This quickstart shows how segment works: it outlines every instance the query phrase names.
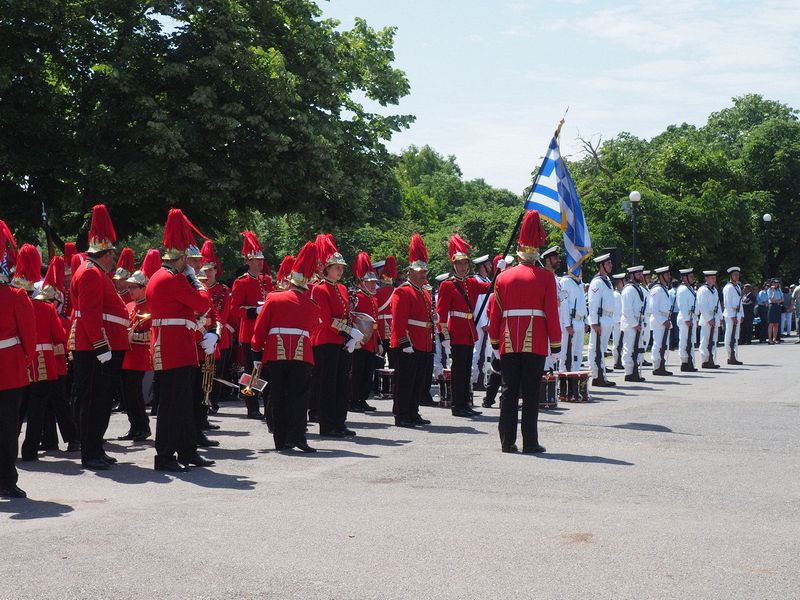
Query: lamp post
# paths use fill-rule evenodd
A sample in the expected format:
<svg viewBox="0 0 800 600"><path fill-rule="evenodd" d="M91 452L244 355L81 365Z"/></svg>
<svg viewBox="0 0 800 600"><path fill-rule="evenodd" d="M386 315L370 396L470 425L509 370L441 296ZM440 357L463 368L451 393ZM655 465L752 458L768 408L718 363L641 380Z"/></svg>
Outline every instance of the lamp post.
<svg viewBox="0 0 800 600"><path fill-rule="evenodd" d="M769 231L769 225L772 220L772 215L769 213L765 213L762 217L764 224L764 239L765 255L764 278L766 281L770 276L770 262Z"/></svg>
<svg viewBox="0 0 800 600"><path fill-rule="evenodd" d="M632 227L632 255L631 266L637 265L636 264L636 206L641 199L641 195L639 191L633 190L635 191L630 192L629 197L631 209Z"/></svg>

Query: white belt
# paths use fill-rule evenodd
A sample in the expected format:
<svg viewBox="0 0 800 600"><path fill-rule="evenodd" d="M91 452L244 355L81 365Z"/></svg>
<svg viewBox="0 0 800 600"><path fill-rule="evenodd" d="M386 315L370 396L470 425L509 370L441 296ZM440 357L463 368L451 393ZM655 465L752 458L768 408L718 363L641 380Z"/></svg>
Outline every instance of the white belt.
<svg viewBox="0 0 800 600"><path fill-rule="evenodd" d="M602 310L602 316L611 317L615 316L614 315L614 311L604 310Z"/></svg>
<svg viewBox="0 0 800 600"><path fill-rule="evenodd" d="M229 332L233 333L235 332L235 328L228 323L226 323L225 326L229 331Z"/></svg>
<svg viewBox="0 0 800 600"><path fill-rule="evenodd" d="M197 322L193 320L178 318L168 318L166 319L154 319L152 322L152 326L158 327L169 326L183 326L191 330L195 330L197 327Z"/></svg>
<svg viewBox="0 0 800 600"><path fill-rule="evenodd" d="M103 320L117 324L126 327L130 327L130 321L127 319L113 315L103 313L101 316ZM81 317L81 313L79 310L74 312L74 316L77 318Z"/></svg>
<svg viewBox="0 0 800 600"><path fill-rule="evenodd" d="M430 328L432 324L430 322L426 321L421 321L413 319L408 319L407 323L410 325L419 327Z"/></svg>
<svg viewBox="0 0 800 600"><path fill-rule="evenodd" d="M473 316L471 312L451 311L449 311L449 317L457 317L472 320Z"/></svg>
<svg viewBox="0 0 800 600"><path fill-rule="evenodd" d="M389 313L385 314L382 314L378 315L378 319L381 320L390 320L392 319L392 315Z"/></svg>
<svg viewBox="0 0 800 600"><path fill-rule="evenodd" d="M301 329L297 328L287 328L275 327L277 328L272 328L268 331L268 335L284 334L285 335L297 335L301 336L310 337L310 333L306 330Z"/></svg>
<svg viewBox="0 0 800 600"><path fill-rule="evenodd" d="M46 344L37 344L35 348L36 352L48 351L52 351L53 349L53 344L49 343L44 343Z"/></svg>
<svg viewBox="0 0 800 600"><path fill-rule="evenodd" d="M546 317L544 311L537 309L511 309L503 311L502 316L505 317L533 317L537 316L542 317Z"/></svg>
<svg viewBox="0 0 800 600"><path fill-rule="evenodd" d="M3 349L15 346L15 345L20 344L20 339L16 336L11 338L0 340L0 349Z"/></svg>
<svg viewBox="0 0 800 600"><path fill-rule="evenodd" d="M576 315L571 319L574 321L583 321L585 317L582 315Z"/></svg>

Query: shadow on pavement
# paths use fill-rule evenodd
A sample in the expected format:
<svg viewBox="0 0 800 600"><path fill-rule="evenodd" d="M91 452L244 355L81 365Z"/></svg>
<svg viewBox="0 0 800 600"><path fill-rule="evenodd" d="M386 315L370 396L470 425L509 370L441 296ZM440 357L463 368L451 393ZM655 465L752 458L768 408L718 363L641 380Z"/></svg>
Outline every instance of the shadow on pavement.
<svg viewBox="0 0 800 600"><path fill-rule="evenodd" d="M283 450L279 452L282 455L291 458L315 459L326 458L340 458L344 457L365 458L378 458L377 455L366 454L347 450L321 448L315 445L313 447L318 451L315 453L304 453L298 450Z"/></svg>
<svg viewBox="0 0 800 600"><path fill-rule="evenodd" d="M432 433L455 434L461 433L472 434L482 434L486 436L487 432L481 431L469 426L458 426L436 425L428 425L418 428L422 431Z"/></svg>
<svg viewBox="0 0 800 600"><path fill-rule="evenodd" d="M141 484L150 482L159 483L167 483L172 480L165 472L157 471L151 468L144 468L135 464L125 463L119 463L104 471L95 471L94 474L99 477L105 479L109 479L118 483L129 484Z"/></svg>
<svg viewBox="0 0 800 600"><path fill-rule="evenodd" d="M252 490L255 488L255 482L243 476L225 474L207 468L190 467L186 472L173 474L176 479L202 487L219 489Z"/></svg>
<svg viewBox="0 0 800 600"><path fill-rule="evenodd" d="M243 448L239 449L233 449L218 447L207 448L203 456L213 460L253 460L257 458L253 449L247 449Z"/></svg>
<svg viewBox="0 0 800 600"><path fill-rule="evenodd" d="M67 460L43 460L27 462L18 461L16 466L20 470L30 472L51 472L63 475L80 475L83 471L79 459L75 461Z"/></svg>
<svg viewBox="0 0 800 600"><path fill-rule="evenodd" d="M570 462L593 463L626 466L634 466L635 463L598 456L593 456L562 453L556 453L554 454L548 453L533 455L541 459L554 460L558 460Z"/></svg>
<svg viewBox="0 0 800 600"><path fill-rule="evenodd" d="M641 431L646 431L668 433L673 433L673 430L665 426L655 424L630 422L624 424L607 426L612 428L627 429Z"/></svg>
<svg viewBox="0 0 800 600"><path fill-rule="evenodd" d="M15 520L26 520L59 517L71 512L75 509L71 506L49 501L41 501L28 498L0 502L0 513L8 513L12 516L8 518Z"/></svg>

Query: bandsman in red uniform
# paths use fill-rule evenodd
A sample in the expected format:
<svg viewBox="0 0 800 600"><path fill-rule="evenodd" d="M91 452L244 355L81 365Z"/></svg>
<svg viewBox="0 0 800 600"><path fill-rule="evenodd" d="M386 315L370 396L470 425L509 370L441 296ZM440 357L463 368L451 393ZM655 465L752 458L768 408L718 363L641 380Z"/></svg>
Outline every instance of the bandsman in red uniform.
<svg viewBox="0 0 800 600"><path fill-rule="evenodd" d="M395 353L391 351L391 326L392 322L391 311L391 299L395 289L394 285L398 275L396 259L394 256L387 256L385 260L373 263L373 268L379 278L379 286L376 292L376 299L378 306L378 318L377 331L380 343L387 355L388 367L395 368Z"/></svg>
<svg viewBox="0 0 800 600"><path fill-rule="evenodd" d="M0 220L0 315L0 498L24 498L27 494L17 486L18 474L15 466L18 450L18 435L19 407L22 401L24 392L30 381L30 369L36 353L36 326L33 306L25 290L9 286L9 273L12 255L16 249L14 239L6 223Z"/></svg>
<svg viewBox="0 0 800 600"><path fill-rule="evenodd" d="M369 336L354 346L354 350L352 354L350 410L354 412L367 412L376 411L375 407L368 404L367 400L370 392L375 365L376 353L384 354L377 332L378 314L378 306L376 296L378 279L377 274L373 271L369 254L361 251L356 258L353 269L357 290L355 296L356 302L353 315L354 325L356 320L366 324L372 321L372 329Z"/></svg>
<svg viewBox="0 0 800 600"><path fill-rule="evenodd" d="M232 336L237 330L230 324L231 306L231 292L229 287L217 280L223 273L221 264L216 255L212 240L206 240L201 250L202 258L202 263L198 277L205 287L209 296L216 319L216 329L221 337L217 345L218 356L215 361L215 369L216 377L224 377L228 370L232 341ZM215 381L210 399L211 403L210 411L215 414L219 409L219 402L223 394L223 384Z"/></svg>
<svg viewBox="0 0 800 600"><path fill-rule="evenodd" d="M261 245L253 232L247 231L243 233L244 239L242 253L249 270L235 280L232 288L230 318L238 321L238 340L243 352L244 365L246 373L252 373L253 367L253 361L258 359L251 349L251 344L256 318L266 298L266 292L262 282L262 273L264 258ZM240 394L240 399L245 402L247 409L247 417L257 419L265 417L260 411L259 400L259 394L248 396Z"/></svg>
<svg viewBox="0 0 800 600"><path fill-rule="evenodd" d="M474 313L478 296L487 293L491 284L473 277L468 277L470 245L457 234L451 237L449 244L449 253L453 271L452 277L441 283L438 291L437 304L438 324L442 346L451 359L452 415L460 417L471 417L482 413L469 407L471 370L473 354L478 335L474 320Z"/></svg>
<svg viewBox="0 0 800 600"><path fill-rule="evenodd" d="M525 215L520 232L517 253L521 263L504 271L497 276L489 320L489 333L492 347L500 359L502 376L505 388L501 396L501 411L499 423L500 440L503 452L517 452L518 398L522 395L522 423L523 453L545 452L545 448L538 444L538 396L545 358L560 351L561 332L555 279L551 273L535 264L539 257L538 248L547 242L537 211L528 211Z"/></svg>
<svg viewBox="0 0 800 600"><path fill-rule="evenodd" d="M391 302L392 315L391 348L397 352L397 360L394 376L394 400L393 411L396 425L402 427L412 427L431 423L419 415L419 402L430 382L425 380L433 350L433 328L436 317L430 293L423 288L427 281L428 263L427 250L420 235L415 233L411 238L409 250L409 263L407 281L395 289Z"/></svg>
<svg viewBox="0 0 800 600"><path fill-rule="evenodd" d="M311 296L320 308L322 324L316 331L312 339L318 384L314 389L318 395L317 400L320 435L330 437L355 437L355 432L346 427L346 423L350 394L348 387L348 380L350 369L350 354L345 345L345 340L352 340L350 348L363 340L363 334L350 324L350 300L346 287L339 282L343 274L346 262L336 247L332 234L319 235L316 242L319 262L323 263L322 280L312 288Z"/></svg>
<svg viewBox="0 0 800 600"><path fill-rule="evenodd" d="M133 273L135 269L135 254L131 248L125 247L121 251L117 261L117 265L112 278L116 289L126 305L131 301L131 297L128 291L128 279Z"/></svg>
<svg viewBox="0 0 800 600"><path fill-rule="evenodd" d="M71 345L74 361L75 393L80 410L81 460L85 469L104 470L117 461L104 452L103 441L111 413L113 389L119 378L123 355L129 349L128 334L129 321L127 310L112 281L116 234L105 205L97 205L93 208L86 261L73 273L70 291L74 310L71 339L75 342Z"/></svg>
<svg viewBox="0 0 800 600"><path fill-rule="evenodd" d="M149 278L145 273L155 273L161 266L161 258L157 250L151 248L146 254L140 269L136 271L127 279L131 300L127 305L131 325L129 329L130 351L126 353L122 367L123 392L125 397L125 404L130 427L128 432L118 440L144 441L151 436L151 431L149 419L146 413L142 387L144 377L146 373L153 371L153 363L150 350L151 336L151 316L145 295L145 291Z"/></svg>
<svg viewBox="0 0 800 600"><path fill-rule="evenodd" d="M189 279L195 275L186 264L186 254L189 247L195 245L193 233L197 231L179 209L170 209L163 241L162 267L149 279L146 288L146 298L151 316L151 350L154 368L158 373L157 381L159 401L155 446L156 454L154 466L156 470L178 472L186 470L184 465L208 466L214 463L198 455L196 429L193 403L194 381L200 360L198 350L197 335L204 327L205 316L212 308L207 296L193 286ZM213 353L217 340L216 334L205 332L202 343L203 351Z"/></svg>
<svg viewBox="0 0 800 600"><path fill-rule="evenodd" d="M11 284L23 289L34 297L33 304L37 335L36 352L33 364L34 377L27 391L27 425L24 440L21 447L21 457L23 461L38 461L38 454L47 412L51 403L59 393L58 369L54 351L56 346L66 344L67 334L53 304L45 300L43 294L34 294L34 284L38 282L41 269L41 258L36 248L29 244L24 244L20 250L17 263L17 271ZM54 279L54 270L48 268L48 274ZM70 434L75 435L74 429Z"/></svg>
<svg viewBox="0 0 800 600"><path fill-rule="evenodd" d="M288 288L269 295L256 321L252 343L253 351L260 353L260 360L265 363L270 383L270 391L274 441L276 450L296 448L308 454L316 451L307 444L305 431L306 415L311 387L311 373L314 360L311 339L320 324L320 308L311 300L308 290L308 281L315 273L317 257L315 243L308 242L300 252L288 278Z"/></svg>

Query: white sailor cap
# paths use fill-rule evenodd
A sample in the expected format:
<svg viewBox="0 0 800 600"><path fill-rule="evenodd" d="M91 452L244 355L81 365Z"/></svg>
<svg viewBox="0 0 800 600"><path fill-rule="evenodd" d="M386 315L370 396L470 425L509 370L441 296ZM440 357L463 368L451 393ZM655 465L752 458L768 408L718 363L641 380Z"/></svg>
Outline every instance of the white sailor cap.
<svg viewBox="0 0 800 600"><path fill-rule="evenodd" d="M679 273L682 275L686 275L691 274L694 272L694 269L690 267L691 268L679 269Z"/></svg>
<svg viewBox="0 0 800 600"><path fill-rule="evenodd" d="M612 275L612 278L616 280L619 280L624 278L626 274L624 273L619 273Z"/></svg>
<svg viewBox="0 0 800 600"><path fill-rule="evenodd" d="M472 259L473 264L478 265L488 262L491 260L489 255L487 254Z"/></svg>
<svg viewBox="0 0 800 600"><path fill-rule="evenodd" d="M717 272L716 270L705 270L702 272L704 276L716 276Z"/></svg>
<svg viewBox="0 0 800 600"><path fill-rule="evenodd" d="M738 272L740 272L741 271L740 267L736 266L732 266L727 269L727 273Z"/></svg>
<svg viewBox="0 0 800 600"><path fill-rule="evenodd" d="M670 268L669 266L664 266L662 267L661 267L654 269L654 273L659 274L667 272L671 269Z"/></svg>
<svg viewBox="0 0 800 600"><path fill-rule="evenodd" d="M560 250L559 246L554 246L546 250L541 254L541 258L543 259L550 255L555 254L559 254Z"/></svg>
<svg viewBox="0 0 800 600"><path fill-rule="evenodd" d="M651 271L649 270L643 270L643 275L647 275L646 276L651 274Z"/></svg>
<svg viewBox="0 0 800 600"><path fill-rule="evenodd" d="M440 283L446 280L450 277L450 273L441 273L435 277L435 280Z"/></svg>
<svg viewBox="0 0 800 600"><path fill-rule="evenodd" d="M643 265L638 265L636 266L630 267L627 269L627 273L632 274L630 273L641 272L645 269Z"/></svg>
<svg viewBox="0 0 800 600"><path fill-rule="evenodd" d="M611 259L611 253L607 253L600 256L594 258L593 261L597 264L599 264L607 260Z"/></svg>
<svg viewBox="0 0 800 600"><path fill-rule="evenodd" d="M372 269L375 270L383 268L385 265L385 260L381 260L372 263Z"/></svg>

